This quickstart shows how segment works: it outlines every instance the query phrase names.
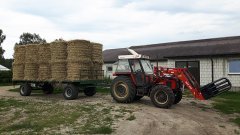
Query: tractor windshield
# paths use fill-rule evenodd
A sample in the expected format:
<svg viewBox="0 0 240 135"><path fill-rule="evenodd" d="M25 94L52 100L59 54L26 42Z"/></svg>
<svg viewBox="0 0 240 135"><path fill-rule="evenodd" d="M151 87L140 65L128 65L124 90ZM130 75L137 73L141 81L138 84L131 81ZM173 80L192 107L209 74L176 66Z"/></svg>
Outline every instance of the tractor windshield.
<svg viewBox="0 0 240 135"><path fill-rule="evenodd" d="M144 70L145 73L149 74L153 74L153 70L151 64L149 60L141 60L142 66Z"/></svg>

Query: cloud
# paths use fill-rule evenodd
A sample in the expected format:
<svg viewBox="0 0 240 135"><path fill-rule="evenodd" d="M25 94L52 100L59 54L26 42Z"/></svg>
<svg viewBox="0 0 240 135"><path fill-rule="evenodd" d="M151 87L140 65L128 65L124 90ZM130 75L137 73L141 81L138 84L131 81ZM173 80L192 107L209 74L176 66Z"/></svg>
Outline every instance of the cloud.
<svg viewBox="0 0 240 135"><path fill-rule="evenodd" d="M0 27L7 36L7 38L2 45L5 50L5 57L12 57L14 44L19 41L19 36L24 32L38 33L49 42L61 37L67 40L78 38L82 39L86 39L104 44L104 49L126 47L133 45L138 45L185 40L208 38L239 35L238 29L240 28L240 15L239 2L235 0L230 0L226 1L222 0L214 0L210 1L204 0L199 1L191 0L172 0L166 1L160 0L129 0L125 1L109 0L94 1L92 0L64 0L60 1L54 0L49 1L45 0L38 1L36 0L8 0L1 2L0 11Z"/></svg>

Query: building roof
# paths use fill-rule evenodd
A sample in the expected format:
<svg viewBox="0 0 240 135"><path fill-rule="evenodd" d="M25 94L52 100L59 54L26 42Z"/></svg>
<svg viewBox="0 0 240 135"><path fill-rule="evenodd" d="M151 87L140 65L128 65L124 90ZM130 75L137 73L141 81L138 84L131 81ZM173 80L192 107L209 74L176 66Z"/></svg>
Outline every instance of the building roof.
<svg viewBox="0 0 240 135"><path fill-rule="evenodd" d="M0 66L0 71L8 71L11 70L1 65Z"/></svg>
<svg viewBox="0 0 240 135"><path fill-rule="evenodd" d="M130 48L141 54L147 55L150 56L151 60L156 60L158 59L163 60L168 58L185 57L200 57L229 55L233 55L240 54L240 36L236 36L232 37L225 37L219 38L205 39L197 40L185 41L175 42L163 43L146 45L136 46L131 46ZM107 63L113 62L117 61L117 56L120 55L125 55L129 54L129 53L126 48L121 48L117 49L112 49L104 50L103 52L104 62Z"/></svg>

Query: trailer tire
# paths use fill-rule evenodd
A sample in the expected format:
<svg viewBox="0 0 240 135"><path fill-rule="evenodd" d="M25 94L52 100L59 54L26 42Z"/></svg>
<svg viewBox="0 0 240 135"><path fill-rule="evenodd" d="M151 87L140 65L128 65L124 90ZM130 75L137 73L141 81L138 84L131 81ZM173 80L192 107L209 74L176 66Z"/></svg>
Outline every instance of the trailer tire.
<svg viewBox="0 0 240 135"><path fill-rule="evenodd" d="M84 94L87 96L92 96L96 94L96 87L86 87L84 90Z"/></svg>
<svg viewBox="0 0 240 135"><path fill-rule="evenodd" d="M175 97L174 104L177 104L181 101L182 97L182 91L180 90L174 92Z"/></svg>
<svg viewBox="0 0 240 135"><path fill-rule="evenodd" d="M174 102L174 94L173 92L169 87L161 85L158 85L154 87L153 88L151 91L150 96L151 100L156 107L162 108L166 108L166 109L171 107Z"/></svg>
<svg viewBox="0 0 240 135"><path fill-rule="evenodd" d="M144 97L142 96L138 96L136 95L134 99L134 101L137 101L141 99L142 98Z"/></svg>
<svg viewBox="0 0 240 135"><path fill-rule="evenodd" d="M65 99L70 100L76 99L78 96L78 92L79 92L77 87L72 84L69 85L64 88L64 90L63 95Z"/></svg>
<svg viewBox="0 0 240 135"><path fill-rule="evenodd" d="M44 94L52 94L54 89L52 85L48 83L44 83L44 84L42 88Z"/></svg>
<svg viewBox="0 0 240 135"><path fill-rule="evenodd" d="M129 103L133 102L136 95L136 89L134 87L132 82L130 78L125 76L120 76L116 77L112 82L111 87L111 95L115 101L119 102L120 103Z"/></svg>
<svg viewBox="0 0 240 135"><path fill-rule="evenodd" d="M31 86L27 83L25 83L21 85L20 88L20 95L23 96L30 96L32 90Z"/></svg>

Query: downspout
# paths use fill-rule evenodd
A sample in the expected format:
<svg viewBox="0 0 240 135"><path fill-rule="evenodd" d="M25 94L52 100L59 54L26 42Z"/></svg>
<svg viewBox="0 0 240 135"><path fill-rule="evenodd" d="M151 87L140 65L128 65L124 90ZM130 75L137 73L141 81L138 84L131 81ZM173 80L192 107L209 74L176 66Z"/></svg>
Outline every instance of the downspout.
<svg viewBox="0 0 240 135"><path fill-rule="evenodd" d="M214 80L214 67L213 58L211 56L211 71L212 79L212 83Z"/></svg>

